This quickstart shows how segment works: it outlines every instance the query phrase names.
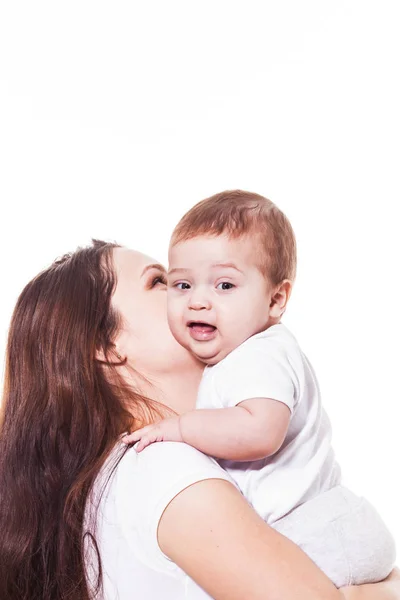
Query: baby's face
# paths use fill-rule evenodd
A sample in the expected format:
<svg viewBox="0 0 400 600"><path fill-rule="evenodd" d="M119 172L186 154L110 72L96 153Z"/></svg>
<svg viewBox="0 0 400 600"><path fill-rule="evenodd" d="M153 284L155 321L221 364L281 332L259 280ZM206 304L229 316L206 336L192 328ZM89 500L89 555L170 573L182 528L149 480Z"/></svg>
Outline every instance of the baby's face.
<svg viewBox="0 0 400 600"><path fill-rule="evenodd" d="M202 236L176 244L170 249L169 260L167 303L169 324L172 332L179 343L190 351L206 364L215 364L248 338L270 326L270 308L273 289L257 267L256 261L258 245L248 237L232 239L225 235L219 236Z"/></svg>

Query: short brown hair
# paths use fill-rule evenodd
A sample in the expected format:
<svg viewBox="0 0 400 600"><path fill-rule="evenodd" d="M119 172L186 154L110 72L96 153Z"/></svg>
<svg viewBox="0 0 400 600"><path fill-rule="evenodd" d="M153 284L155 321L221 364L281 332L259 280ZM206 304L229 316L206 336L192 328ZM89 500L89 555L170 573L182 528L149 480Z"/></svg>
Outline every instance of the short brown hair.
<svg viewBox="0 0 400 600"><path fill-rule="evenodd" d="M219 193L199 202L185 214L174 229L171 240L171 246L198 236L226 234L232 238L236 238L247 235L254 235L258 240L261 250L259 264L260 271L275 285L286 279L293 281L296 273L296 242L294 233L289 221L282 211L270 200L258 194L239 190L232 190Z"/></svg>

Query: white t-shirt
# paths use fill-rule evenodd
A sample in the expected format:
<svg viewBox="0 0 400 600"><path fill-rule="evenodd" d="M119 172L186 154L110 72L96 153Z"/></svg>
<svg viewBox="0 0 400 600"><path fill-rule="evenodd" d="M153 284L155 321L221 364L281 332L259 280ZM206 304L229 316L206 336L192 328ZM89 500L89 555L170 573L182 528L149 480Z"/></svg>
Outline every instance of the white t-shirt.
<svg viewBox="0 0 400 600"><path fill-rule="evenodd" d="M321 405L319 389L315 374L308 360L302 352L295 338L283 324L277 324L248 339L216 365L206 367L200 386L197 403L199 409L232 407L247 399L256 398L268 398L280 401L287 405L292 413L287 435L280 449L272 457L250 462L218 461L229 473L247 499L267 523L272 524L306 501L340 483L340 469L335 459L331 443L331 427L327 416Z"/></svg>
<svg viewBox="0 0 400 600"><path fill-rule="evenodd" d="M126 447L121 443L117 444L97 478L87 504L84 530L94 532L102 563L104 588L104 595L96 595L96 600L157 600L210 600L210 596L199 587L177 566L162 553L157 542L157 528L163 512L173 498L187 487L199 481L209 479L223 479L231 481L230 477L214 460L184 443L165 442L151 445L139 454L131 447L117 464ZM86 537L86 561L89 579L95 581L97 559L92 546ZM95 529L90 525L95 520Z"/></svg>

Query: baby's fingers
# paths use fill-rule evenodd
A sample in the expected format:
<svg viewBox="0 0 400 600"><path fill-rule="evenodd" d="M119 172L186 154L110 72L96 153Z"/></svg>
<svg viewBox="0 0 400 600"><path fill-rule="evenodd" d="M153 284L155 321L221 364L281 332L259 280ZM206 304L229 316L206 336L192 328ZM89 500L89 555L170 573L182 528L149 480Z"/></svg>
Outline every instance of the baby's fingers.
<svg viewBox="0 0 400 600"><path fill-rule="evenodd" d="M151 444L155 441L157 441L151 436L143 436L137 445L135 449L138 453L145 449L145 448Z"/></svg>
<svg viewBox="0 0 400 600"><path fill-rule="evenodd" d="M122 439L123 442L128 445L136 442L140 440L151 428L151 426L147 426L133 432L129 434L124 436Z"/></svg>

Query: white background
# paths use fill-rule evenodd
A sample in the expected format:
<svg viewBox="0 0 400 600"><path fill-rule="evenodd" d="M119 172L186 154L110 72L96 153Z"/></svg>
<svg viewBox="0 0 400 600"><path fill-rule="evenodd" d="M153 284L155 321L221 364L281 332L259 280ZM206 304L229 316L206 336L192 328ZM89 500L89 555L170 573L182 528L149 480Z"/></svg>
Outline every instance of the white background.
<svg viewBox="0 0 400 600"><path fill-rule="evenodd" d="M393 531L400 547L399 486L399 346L400 322L398 205L400 152L399 86L400 26L398 1L209 1L127 2L47 1L4 1L0 10L0 135L1 267L0 354L4 354L5 337L12 308L23 285L55 257L95 237L113 239L165 260L169 234L180 216L195 202L220 190L239 187L267 195L287 213L297 233L299 252L298 281L284 322L291 327L317 370L325 404L333 423L335 445L346 483L375 503Z"/></svg>

